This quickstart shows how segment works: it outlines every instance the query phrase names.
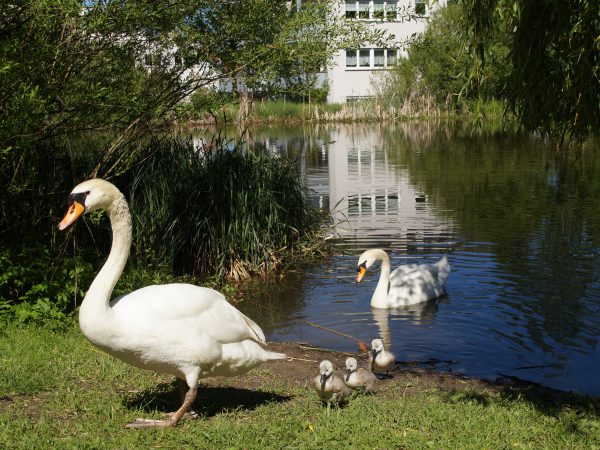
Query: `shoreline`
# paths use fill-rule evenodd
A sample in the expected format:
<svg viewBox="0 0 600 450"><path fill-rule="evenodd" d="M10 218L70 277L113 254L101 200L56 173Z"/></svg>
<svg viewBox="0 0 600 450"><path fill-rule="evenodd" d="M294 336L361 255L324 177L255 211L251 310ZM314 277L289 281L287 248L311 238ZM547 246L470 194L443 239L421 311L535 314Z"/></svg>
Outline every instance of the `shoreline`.
<svg viewBox="0 0 600 450"><path fill-rule="evenodd" d="M445 363L445 361L402 361L396 360L396 364L390 371L390 377L386 379L378 379L375 390L385 388L386 385L403 386L405 395L417 394L422 390L436 388L445 391L474 391L478 393L494 394L511 393L519 392L534 396L540 396L547 400L551 398L556 400L579 399L585 401L598 401L600 406L600 397L569 391L560 390L535 382L508 375L502 376L492 380L470 377L458 372L437 370L435 363ZM335 372L341 375L345 367L345 359L349 357L356 358L360 367L367 367L368 354L363 352L343 352L321 348L306 342L268 342L268 350L285 353L289 358L285 360L266 363L275 373L285 374L282 378L295 385L302 385L318 374L318 363L324 359L328 359L333 363ZM422 367L427 364L433 367ZM285 364L292 367L286 369Z"/></svg>

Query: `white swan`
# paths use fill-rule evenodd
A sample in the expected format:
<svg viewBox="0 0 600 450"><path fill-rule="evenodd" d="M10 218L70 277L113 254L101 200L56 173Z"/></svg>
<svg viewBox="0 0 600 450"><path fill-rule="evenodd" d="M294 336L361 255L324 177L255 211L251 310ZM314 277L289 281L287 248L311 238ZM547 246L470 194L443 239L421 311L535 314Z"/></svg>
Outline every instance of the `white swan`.
<svg viewBox="0 0 600 450"><path fill-rule="evenodd" d="M313 378L313 386L322 402L326 402L328 410L329 412L330 403L341 403L350 395L351 391L349 387L344 382L340 377L333 373L333 364L328 360L322 360L319 366L319 375Z"/></svg>
<svg viewBox="0 0 600 450"><path fill-rule="evenodd" d="M79 321L82 332L95 346L133 366L176 376L182 393L182 406L167 420L152 420L138 419L126 427L138 428L175 426L188 410L195 399L198 379L210 376L234 376L245 372L266 361L287 358L283 354L268 352L260 346L265 344L265 335L259 326L226 301L223 295L214 290L187 284L173 284L148 286L110 301L110 297L128 259L132 236L131 216L124 195L112 184L99 178L83 182L74 188L69 198L69 208L58 229L64 230L83 213L104 208L110 219L113 235L112 245L108 259L92 283L80 307Z"/></svg>
<svg viewBox="0 0 600 450"><path fill-rule="evenodd" d="M445 286L451 267L445 254L438 262L431 264L416 264L402 265L390 273L391 268L390 259L386 252L380 249L372 249L366 251L359 257L357 269L358 273L356 281L360 282L363 278L366 271L375 261L381 260L381 272L379 280L371 300L371 307L376 308L393 308L416 304L433 299L445 294Z"/></svg>
<svg viewBox="0 0 600 450"><path fill-rule="evenodd" d="M384 372L388 373L391 368L395 365L395 355L389 351L385 350L383 342L381 339L372 339L372 350L369 357L369 363L371 372L376 373Z"/></svg>
<svg viewBox="0 0 600 450"><path fill-rule="evenodd" d="M373 392L376 379L374 373L363 368L358 368L358 363L356 359L352 357L346 358L346 374L344 378L344 383L352 389L361 389L367 392Z"/></svg>

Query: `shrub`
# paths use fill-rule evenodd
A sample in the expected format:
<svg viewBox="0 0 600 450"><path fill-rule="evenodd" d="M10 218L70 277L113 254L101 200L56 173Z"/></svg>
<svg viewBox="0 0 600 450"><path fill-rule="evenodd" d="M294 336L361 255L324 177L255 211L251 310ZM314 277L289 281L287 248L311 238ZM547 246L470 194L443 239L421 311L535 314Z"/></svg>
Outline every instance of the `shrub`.
<svg viewBox="0 0 600 450"><path fill-rule="evenodd" d="M0 316L10 316L22 323L43 321L47 324L54 326L61 324L67 316L68 311L72 310L83 299L84 291L88 287L93 275L92 265L84 262L79 258L56 258L48 249L38 248L34 250L25 250L19 253L11 253L6 250L0 252Z"/></svg>
<svg viewBox="0 0 600 450"><path fill-rule="evenodd" d="M147 150L151 156L134 172L130 182L130 202L134 223L135 256L141 258L150 257L160 261L171 261L175 273L224 276L236 280L245 278L254 273L265 273L276 267L285 255L296 252L315 238L321 217L311 204L306 189L302 184L295 163L263 153L256 154L236 148L232 150L223 145L213 151L201 151L188 142L168 140L152 142Z"/></svg>

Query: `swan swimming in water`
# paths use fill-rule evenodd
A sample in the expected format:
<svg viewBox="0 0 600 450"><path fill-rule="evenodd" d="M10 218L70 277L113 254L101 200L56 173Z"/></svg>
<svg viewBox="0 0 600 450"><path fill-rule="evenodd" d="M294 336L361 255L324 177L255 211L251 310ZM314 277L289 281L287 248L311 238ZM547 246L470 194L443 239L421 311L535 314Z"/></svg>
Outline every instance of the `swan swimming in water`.
<svg viewBox="0 0 600 450"><path fill-rule="evenodd" d="M286 359L286 355L267 351L261 346L266 345L264 333L258 325L231 305L222 294L214 290L189 284L172 284L147 286L111 301L110 297L127 261L132 241L132 225L128 205L123 195L113 184L101 179L91 179L76 186L70 194L68 211L59 225L60 230L66 229L82 214L99 209L105 210L110 218L113 236L110 254L89 288L80 308L79 321L82 332L94 345L109 354L133 366L175 376L178 381L182 395L182 406L166 420L139 419L125 426L132 428L164 427L175 426L186 413L196 397L198 380L210 376L233 376L244 373L266 361Z"/></svg>
<svg viewBox="0 0 600 450"><path fill-rule="evenodd" d="M402 265L390 273L391 268L390 259L386 252L380 249L373 249L365 251L359 258L357 269L358 273L356 281L361 282L368 268L377 260L381 260L381 272L379 280L371 300L371 307L376 308L393 308L421 303L445 295L445 285L451 269L447 256L445 255L437 262L433 264L414 264Z"/></svg>

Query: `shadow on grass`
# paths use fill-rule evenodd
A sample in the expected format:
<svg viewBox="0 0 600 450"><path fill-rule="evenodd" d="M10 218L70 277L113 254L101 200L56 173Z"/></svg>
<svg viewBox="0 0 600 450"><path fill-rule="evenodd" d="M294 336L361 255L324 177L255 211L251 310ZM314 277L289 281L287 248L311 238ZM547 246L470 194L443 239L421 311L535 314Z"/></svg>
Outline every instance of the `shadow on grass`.
<svg viewBox="0 0 600 450"><path fill-rule="evenodd" d="M584 414L596 418L600 418L600 398L562 391L550 388L537 383L524 380L514 377L509 377L508 381L504 381L501 392L503 397L512 401L527 401L541 413L548 416L557 417L565 413L575 412L577 414Z"/></svg>
<svg viewBox="0 0 600 450"><path fill-rule="evenodd" d="M596 419L600 418L600 398L576 394L576 393L562 391L550 388L537 383L513 377L504 377L494 382L490 382L489 386L498 392L502 401L515 402L526 402L530 404L540 413L547 416L557 418L567 415L586 416ZM473 402L486 406L496 402L495 396L488 392L476 390L453 390L446 392L446 399L451 402Z"/></svg>
<svg viewBox="0 0 600 450"><path fill-rule="evenodd" d="M210 417L225 412L240 409L251 410L268 403L281 403L291 400L293 397L270 392L234 387L225 387L205 386L200 383L196 399L191 408L202 417ZM175 412L181 405L177 382L163 383L154 388L141 392L129 395L124 398L123 403L127 408L138 408L146 411Z"/></svg>

